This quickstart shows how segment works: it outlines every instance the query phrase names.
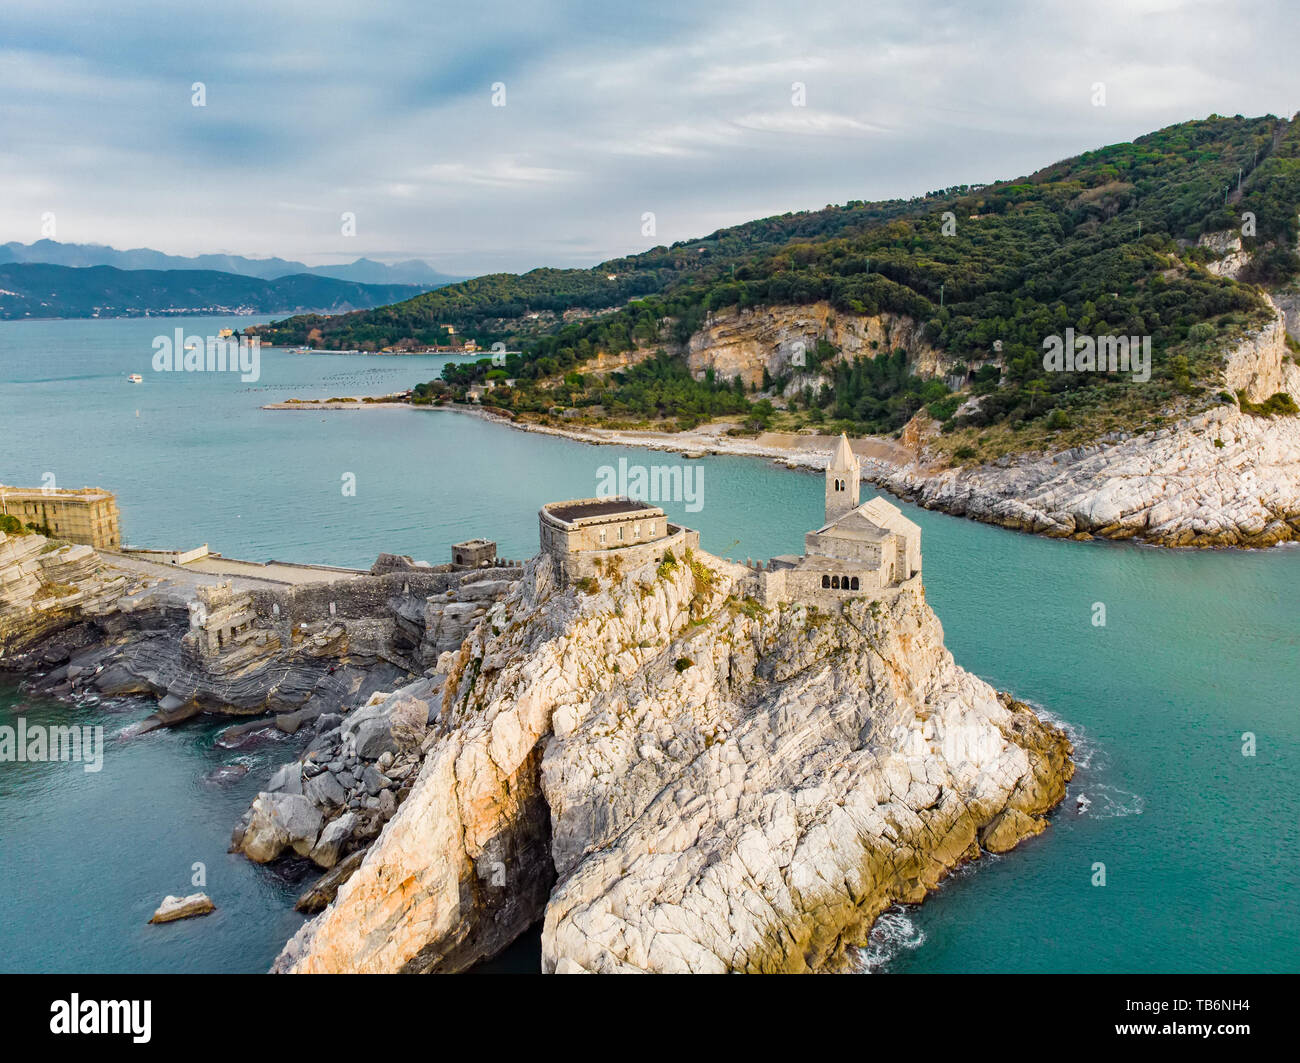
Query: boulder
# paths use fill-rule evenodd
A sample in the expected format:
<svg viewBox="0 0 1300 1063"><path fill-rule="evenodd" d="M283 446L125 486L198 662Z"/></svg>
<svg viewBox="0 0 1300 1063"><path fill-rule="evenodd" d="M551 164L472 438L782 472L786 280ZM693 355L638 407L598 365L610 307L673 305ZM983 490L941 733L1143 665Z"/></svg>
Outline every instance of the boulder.
<svg viewBox="0 0 1300 1063"><path fill-rule="evenodd" d="M429 717L430 705L428 700L414 695L399 692L387 699L358 709L346 720L342 727L344 737L359 758L375 761L386 752L395 754L418 747L424 735Z"/></svg>
<svg viewBox="0 0 1300 1063"><path fill-rule="evenodd" d="M1003 853L1013 848L1023 839L1040 833L1047 828L1047 820L1042 817L1033 817L1016 808L1010 808L999 815L984 828L980 836L980 841L983 848L992 853Z"/></svg>
<svg viewBox="0 0 1300 1063"><path fill-rule="evenodd" d="M317 882L300 896L295 904L295 909L301 912L313 913L321 911L333 902L338 890L360 866L366 855L365 849L359 849L349 855L323 874Z"/></svg>
<svg viewBox="0 0 1300 1063"><path fill-rule="evenodd" d="M304 793L315 805L330 807L342 806L347 800L347 791L332 772L326 771L309 780L304 786Z"/></svg>
<svg viewBox="0 0 1300 1063"><path fill-rule="evenodd" d="M347 844L352 840L354 832L359 822L357 815L350 811L326 824L308 857L319 866L325 869L333 868L338 862Z"/></svg>
<svg viewBox="0 0 1300 1063"><path fill-rule="evenodd" d="M206 894L200 892L186 897L166 896L149 921L152 924L159 924L206 914L215 910L215 906Z"/></svg>
<svg viewBox="0 0 1300 1063"><path fill-rule="evenodd" d="M294 794L261 792L253 802L247 823L238 837L238 848L254 862L265 863L277 858L289 847L301 856L307 856L315 845L322 826L323 816L308 797Z"/></svg>
<svg viewBox="0 0 1300 1063"><path fill-rule="evenodd" d="M271 777L266 788L269 793L303 794L302 771L301 765L296 762L290 762L281 766Z"/></svg>

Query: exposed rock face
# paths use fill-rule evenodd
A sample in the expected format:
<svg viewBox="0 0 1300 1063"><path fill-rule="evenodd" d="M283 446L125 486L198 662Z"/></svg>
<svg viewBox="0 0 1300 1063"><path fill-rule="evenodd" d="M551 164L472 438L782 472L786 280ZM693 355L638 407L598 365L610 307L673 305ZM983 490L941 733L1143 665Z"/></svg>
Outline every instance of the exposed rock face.
<svg viewBox="0 0 1300 1063"><path fill-rule="evenodd" d="M799 373L799 363L792 360L800 343L807 355L815 350L818 339L826 339L840 350L842 360L873 356L900 348L907 350L911 372L926 378L941 375L948 363L942 355L921 338L919 326L909 318L888 313L875 316L863 316L834 311L827 302L807 306L770 306L745 309L727 308L713 312L702 329L690 339L687 352L689 368L698 376L712 368L720 379L731 379L739 375L746 385L761 385L764 368L773 376L793 371L797 376L791 387L797 390L807 383L815 383L813 375Z"/></svg>
<svg viewBox="0 0 1300 1063"><path fill-rule="evenodd" d="M997 467L937 471L864 462L864 476L927 507L1012 528L1060 537L1095 536L1116 539L1133 538L1168 546L1266 546L1300 537L1300 417L1257 418L1225 406L1150 435Z"/></svg>
<svg viewBox="0 0 1300 1063"><path fill-rule="evenodd" d="M699 552L660 570L647 566L588 594L555 588L549 560L540 558L456 653L442 658L444 710L413 791L328 909L287 944L274 969L301 971L456 971L495 953L544 913L543 963L545 970L819 970L838 966L847 946L862 940L876 915L895 900L919 901L952 867L978 855L981 830L1001 847L1042 829L1043 815L1062 798L1072 767L1065 735L956 666L942 644L941 628L917 586L875 603L857 600L841 617L796 606L767 611L733 594L746 571Z"/></svg>
<svg viewBox="0 0 1300 1063"><path fill-rule="evenodd" d="M36 534L10 536L0 531L0 657L22 652L85 617L104 615L129 590L128 576L106 564L92 547L57 542Z"/></svg>
<svg viewBox="0 0 1300 1063"><path fill-rule="evenodd" d="M291 734L323 715L354 705L424 669L439 653L458 645L470 628L517 580L520 569L503 567L467 572L416 566L335 584L279 589L268 583L251 590L183 571L143 570L128 559L106 559L91 548L50 541L38 535L0 536L0 665L13 670L44 673L35 682L36 690L57 695L79 691L111 696L153 693L160 699L153 725L173 725L204 711L250 716L274 714L277 728Z"/></svg>
<svg viewBox="0 0 1300 1063"><path fill-rule="evenodd" d="M1286 344L1286 316L1274 300L1264 296L1274 310L1274 318L1270 323L1256 333L1247 337L1226 356L1222 381L1233 395L1243 392L1250 401L1262 402L1278 392L1296 389L1300 384L1300 377Z"/></svg>
<svg viewBox="0 0 1300 1063"><path fill-rule="evenodd" d="M1232 405L1224 405L1147 435L994 466L935 470L919 462L902 465L864 457L864 476L927 507L1017 529L1055 536L1097 536L1116 539L1134 538L1169 546L1266 546L1300 537L1300 416L1256 417ZM1300 369L1290 360L1280 311L1270 325L1242 342L1224 361L1224 388L1258 402L1280 391L1300 397Z"/></svg>
<svg viewBox="0 0 1300 1063"><path fill-rule="evenodd" d="M1240 235L1232 230L1213 233L1202 234L1197 241L1198 247L1208 247L1216 257L1206 264L1207 271L1218 276L1236 279L1251 257L1243 248Z"/></svg>
<svg viewBox="0 0 1300 1063"><path fill-rule="evenodd" d="M1168 546L1265 546L1300 537L1300 418L1292 416L1257 417L1225 404L1156 432L1062 452L966 469L934 469L922 458L905 462L864 456L864 474L875 482L928 507L1022 530L1062 537L1136 538ZM1283 312L1265 327L1244 339L1224 360L1222 382L1224 389L1258 403L1278 392L1300 395L1300 371L1288 355Z"/></svg>

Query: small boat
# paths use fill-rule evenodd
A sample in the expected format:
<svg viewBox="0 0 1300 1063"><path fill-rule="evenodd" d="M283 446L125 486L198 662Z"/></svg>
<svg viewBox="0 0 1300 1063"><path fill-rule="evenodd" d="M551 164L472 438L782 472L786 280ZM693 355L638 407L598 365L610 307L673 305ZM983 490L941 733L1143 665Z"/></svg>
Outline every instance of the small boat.
<svg viewBox="0 0 1300 1063"><path fill-rule="evenodd" d="M137 373L133 373L128 376L128 381L132 383L142 383L143 379L141 375Z"/></svg>
<svg viewBox="0 0 1300 1063"><path fill-rule="evenodd" d="M198 344L193 342L185 345L184 350L188 351L198 350Z"/></svg>

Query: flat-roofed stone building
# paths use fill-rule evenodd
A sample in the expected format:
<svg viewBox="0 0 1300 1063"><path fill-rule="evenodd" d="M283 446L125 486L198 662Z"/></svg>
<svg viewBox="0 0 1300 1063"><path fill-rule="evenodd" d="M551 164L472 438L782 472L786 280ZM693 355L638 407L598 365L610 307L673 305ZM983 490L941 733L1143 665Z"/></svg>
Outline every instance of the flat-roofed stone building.
<svg viewBox="0 0 1300 1063"><path fill-rule="evenodd" d="M698 532L670 523L662 508L619 495L615 497L577 499L548 503L539 511L539 534L541 551L555 559L563 579L569 580L593 576L610 562L614 562L626 571L647 562L661 560L666 551L698 547Z"/></svg>
<svg viewBox="0 0 1300 1063"><path fill-rule="evenodd" d="M493 541L481 538L477 538L454 544L452 548L452 564L460 566L480 567L493 564L496 558L497 550L497 544Z"/></svg>
<svg viewBox="0 0 1300 1063"><path fill-rule="evenodd" d="M115 549L121 546L120 516L114 495L101 489L87 487L77 490L23 488L0 485L0 513L16 518L24 527L32 526L43 534L47 532L50 537L103 549Z"/></svg>

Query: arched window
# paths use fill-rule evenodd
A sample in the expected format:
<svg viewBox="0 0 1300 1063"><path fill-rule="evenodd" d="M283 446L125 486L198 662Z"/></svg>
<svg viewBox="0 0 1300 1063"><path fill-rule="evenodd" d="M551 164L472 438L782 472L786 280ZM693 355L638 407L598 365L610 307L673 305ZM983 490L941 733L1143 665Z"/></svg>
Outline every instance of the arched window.
<svg viewBox="0 0 1300 1063"><path fill-rule="evenodd" d="M830 577L827 575L823 575L821 584L823 588L830 588Z"/></svg>
<svg viewBox="0 0 1300 1063"><path fill-rule="evenodd" d="M858 577L852 577L851 582L851 589L856 591L860 589L860 583Z"/></svg>
<svg viewBox="0 0 1300 1063"><path fill-rule="evenodd" d="M833 576L831 582L832 589L840 589L840 580L838 576Z"/></svg>

